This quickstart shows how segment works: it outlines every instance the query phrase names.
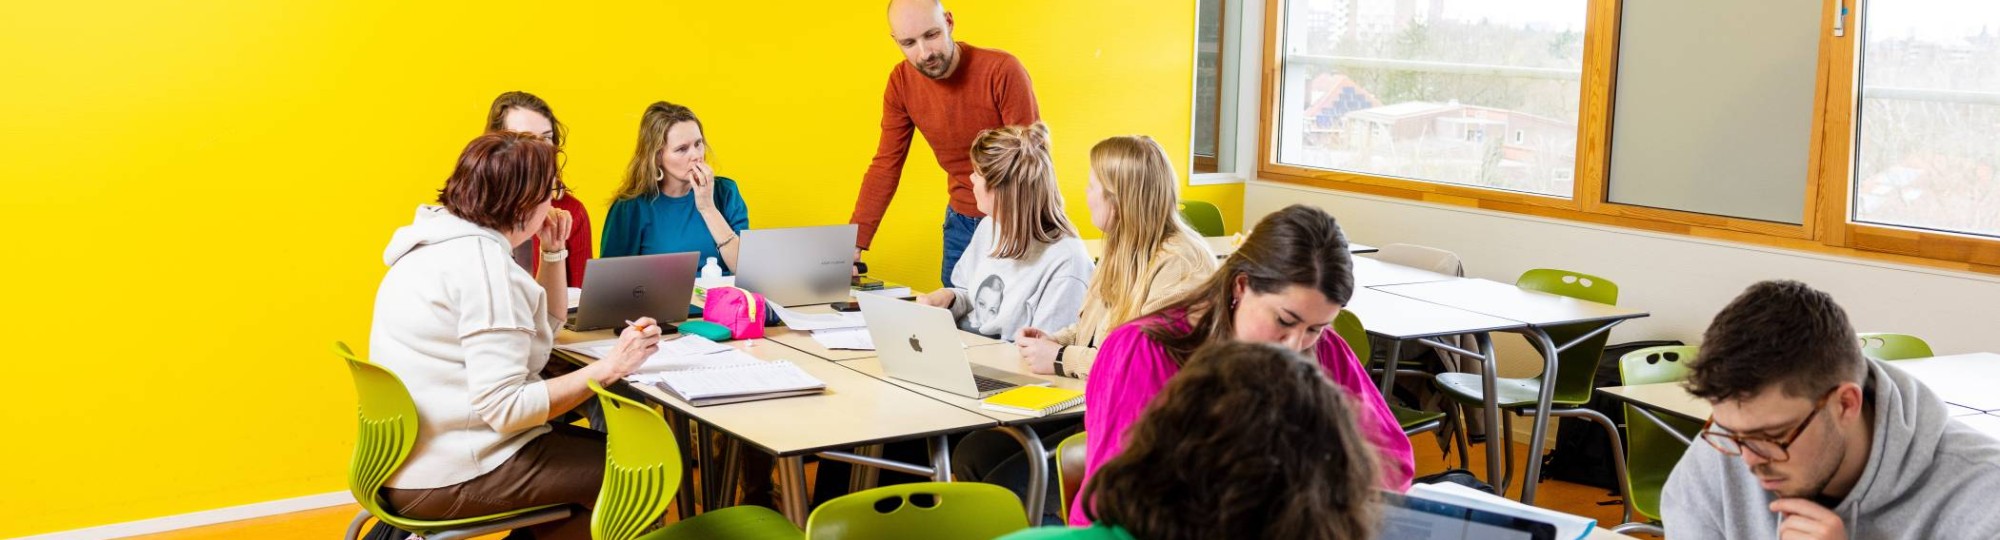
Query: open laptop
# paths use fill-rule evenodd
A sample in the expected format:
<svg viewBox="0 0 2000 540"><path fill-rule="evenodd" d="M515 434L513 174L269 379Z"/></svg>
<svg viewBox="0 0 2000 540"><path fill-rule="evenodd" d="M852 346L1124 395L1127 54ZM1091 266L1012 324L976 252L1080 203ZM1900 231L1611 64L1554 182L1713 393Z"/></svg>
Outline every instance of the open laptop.
<svg viewBox="0 0 2000 540"><path fill-rule="evenodd" d="M844 302L851 295L851 278L854 268L857 227L851 224L832 226L745 230L741 234L735 286L763 295L768 300L782 306L795 306Z"/></svg>
<svg viewBox="0 0 2000 540"><path fill-rule="evenodd" d="M1557 531L1554 524L1391 493L1382 493L1383 525L1377 536L1380 540L1555 540Z"/></svg>
<svg viewBox="0 0 2000 540"><path fill-rule="evenodd" d="M624 326L625 321L642 317L652 317L661 323L663 333L672 333L676 328L669 323L684 321L688 316L699 254L695 252L590 259L586 264L585 277L577 309L566 326L572 330L583 331Z"/></svg>
<svg viewBox="0 0 2000 540"><path fill-rule="evenodd" d="M983 398L1018 386L1047 386L1049 381L973 363L968 359L960 332L949 310L884 296L864 294L857 296L884 372L888 376L968 397Z"/></svg>

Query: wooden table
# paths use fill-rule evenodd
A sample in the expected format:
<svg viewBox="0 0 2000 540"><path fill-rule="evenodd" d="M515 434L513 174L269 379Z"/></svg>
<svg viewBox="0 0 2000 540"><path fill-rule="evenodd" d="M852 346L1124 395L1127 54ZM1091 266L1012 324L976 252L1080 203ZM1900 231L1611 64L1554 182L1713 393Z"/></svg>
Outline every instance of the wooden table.
<svg viewBox="0 0 2000 540"><path fill-rule="evenodd" d="M843 362L878 357L877 352L870 350L838 350L826 348L813 339L810 332L792 330L783 326L766 328L766 339L770 340L818 357L838 362ZM1003 341L975 333L961 331L961 338L967 347L979 347L1004 343ZM800 310L811 309L829 309L824 306L811 306Z"/></svg>
<svg viewBox="0 0 2000 540"><path fill-rule="evenodd" d="M1457 279L1373 287L1380 291L1524 323L1526 328L1519 332L1538 342L1544 354L1544 374L1556 374L1559 353L1581 342L1606 332L1623 321L1648 316L1646 312L1524 289L1514 285L1481 279ZM1532 506L1540 472L1554 388L1553 382L1542 384L1533 416L1529 456L1521 501ZM1486 418L1489 431L1501 425L1494 386L1497 377L1489 358L1484 380ZM1567 343L1556 344L1548 333L1549 328L1595 324L1594 329ZM1612 428L1616 445L1615 422L1586 408L1573 411ZM1511 460L1507 460L1506 473L1499 485L1504 493L1512 479ZM1623 454L1613 454L1621 462Z"/></svg>
<svg viewBox="0 0 2000 540"><path fill-rule="evenodd" d="M809 509L802 458L813 455L929 476L941 481L949 479L949 449L944 436L996 426L996 420L932 399L772 341L752 340L726 343L759 359L788 361L827 384L823 394L697 407L651 385L626 385L653 401L777 458L784 515L803 528ZM927 467L895 463L844 453L845 449L912 439L929 439L932 443L932 461ZM560 331L558 344L611 338L610 331L579 333Z"/></svg>
<svg viewBox="0 0 2000 540"><path fill-rule="evenodd" d="M1029 470L1028 498L1023 502L1031 523L1038 523L1045 510L1046 492L1050 487L1051 471L1046 470L1049 450L1041 441L1033 425L1056 420L1081 419L1086 407L1081 404L1041 417L1034 417L984 409L980 400L887 376L877 357L839 363L843 366L913 392L994 420L998 424L991 429L1007 434L1022 445ZM1084 391L1087 381L1067 377L1033 374L1023 368L1017 347L1007 344L972 346L966 349L968 359L973 363L1049 381L1053 387Z"/></svg>

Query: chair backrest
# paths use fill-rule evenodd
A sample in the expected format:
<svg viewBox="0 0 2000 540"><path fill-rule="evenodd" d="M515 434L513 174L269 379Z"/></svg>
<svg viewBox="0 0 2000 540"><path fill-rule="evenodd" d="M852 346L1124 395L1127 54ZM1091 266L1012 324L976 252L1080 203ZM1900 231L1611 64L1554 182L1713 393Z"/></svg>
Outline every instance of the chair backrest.
<svg viewBox="0 0 2000 540"><path fill-rule="evenodd" d="M1061 441L1056 448L1057 477L1062 505L1058 513L1064 520L1068 521L1068 512L1080 490L1087 466L1087 433L1079 431Z"/></svg>
<svg viewBox="0 0 2000 540"><path fill-rule="evenodd" d="M1179 212L1188 225L1202 235L1208 237L1222 236L1226 232L1219 209L1213 204L1205 201L1193 200L1182 200L1179 205Z"/></svg>
<svg viewBox="0 0 2000 540"><path fill-rule="evenodd" d="M1930 357L1935 356L1928 344L1920 338L1910 334L1880 333L1863 333L1858 335L1862 352L1868 358L1885 361L1891 361Z"/></svg>
<svg viewBox="0 0 2000 540"><path fill-rule="evenodd" d="M604 478L591 518L592 538L603 540L628 540L639 537L658 523L679 488L683 474L680 448L669 425L661 415L648 406L608 391L594 381L588 381L588 386L598 397L605 419L607 436Z"/></svg>
<svg viewBox="0 0 2000 540"><path fill-rule="evenodd" d="M345 342L335 342L333 351L344 360L350 371L356 391L358 404L358 433L348 472L348 484L352 496L365 510L391 525L403 526L400 517L386 511L380 493L381 487L412 451L417 436L419 420L415 403L400 379L387 369L359 358Z"/></svg>
<svg viewBox="0 0 2000 540"><path fill-rule="evenodd" d="M811 513L807 525L807 538L818 540L864 539L875 540L988 540L1028 527L1021 500L1011 490L992 484L965 482L943 483L930 482L887 486L841 496L825 503Z"/></svg>
<svg viewBox="0 0 2000 540"><path fill-rule="evenodd" d="M1562 351L1558 356L1557 371L1552 378L1546 372L1541 378L1554 381L1554 403L1575 405L1588 402L1594 392L1594 376L1610 334L1604 332ZM1522 274L1516 283L1518 287L1597 303L1615 305L1618 298L1618 286L1612 281L1596 276L1563 270L1549 269L1533 269ZM1562 345L1597 328L1597 323L1546 328L1547 332L1555 344Z"/></svg>
<svg viewBox="0 0 2000 540"><path fill-rule="evenodd" d="M1366 366L1371 362L1372 350L1365 328L1358 316L1348 309L1342 309L1336 317L1333 327L1337 335L1346 342L1355 355L1359 362Z"/></svg>
<svg viewBox="0 0 2000 540"><path fill-rule="evenodd" d="M1625 404L1627 456L1627 481L1633 492L1632 502L1635 510L1650 518L1659 519L1658 495L1670 473L1685 451L1686 445L1653 422L1642 417L1631 404ZM1662 346L1635 350L1619 358L1621 378L1624 385L1663 383L1684 380L1690 370L1688 363L1696 357L1697 348L1693 346ZM1692 437L1701 427L1698 423L1655 414L1684 436Z"/></svg>
<svg viewBox="0 0 2000 540"><path fill-rule="evenodd" d="M1382 246L1371 256L1381 261L1453 276L1464 276L1462 260L1453 252L1425 246L1410 244L1397 243Z"/></svg>

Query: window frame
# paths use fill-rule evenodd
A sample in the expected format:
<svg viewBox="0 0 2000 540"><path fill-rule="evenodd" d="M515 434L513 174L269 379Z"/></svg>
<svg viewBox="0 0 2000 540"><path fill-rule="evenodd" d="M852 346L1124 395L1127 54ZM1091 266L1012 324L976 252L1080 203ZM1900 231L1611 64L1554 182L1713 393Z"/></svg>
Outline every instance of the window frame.
<svg viewBox="0 0 2000 540"><path fill-rule="evenodd" d="M1606 200L1621 0L1588 0L1573 193L1568 198L1284 164L1276 160L1275 147L1279 131L1276 117L1284 75L1282 43L1287 2L1304 0L1264 0L1263 40L1256 157L1258 178L1296 185L1746 243L1856 258L2000 275L2000 240L1941 232L1850 222L1847 218L1853 168L1859 40L1858 21L1867 0L1823 0L1813 122L1811 126L1807 173L1799 187L1804 203L1800 223L1793 224L1616 203ZM1831 35L1841 3L1847 4L1843 37Z"/></svg>

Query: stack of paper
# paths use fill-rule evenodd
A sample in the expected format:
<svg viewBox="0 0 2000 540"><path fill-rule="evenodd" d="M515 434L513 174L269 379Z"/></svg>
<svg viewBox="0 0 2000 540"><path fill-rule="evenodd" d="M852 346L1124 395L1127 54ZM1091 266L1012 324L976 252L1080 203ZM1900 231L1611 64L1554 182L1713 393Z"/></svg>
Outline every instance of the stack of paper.
<svg viewBox="0 0 2000 540"><path fill-rule="evenodd" d="M856 350L871 351L876 349L868 329L864 328L852 328L817 330L811 332L813 339L823 347L834 350Z"/></svg>
<svg viewBox="0 0 2000 540"><path fill-rule="evenodd" d="M806 331L833 329L862 328L866 326L866 320L859 312L840 312L811 314L789 309L773 304L771 308L787 327L793 330Z"/></svg>
<svg viewBox="0 0 2000 540"><path fill-rule="evenodd" d="M825 384L789 362L761 360L728 345L717 343L701 336L685 334L676 339L661 341L657 352L652 355L626 380L634 384L655 386L695 406L703 406L817 393L824 392ZM610 339L557 346L558 350L599 360L610 354L618 340Z"/></svg>

